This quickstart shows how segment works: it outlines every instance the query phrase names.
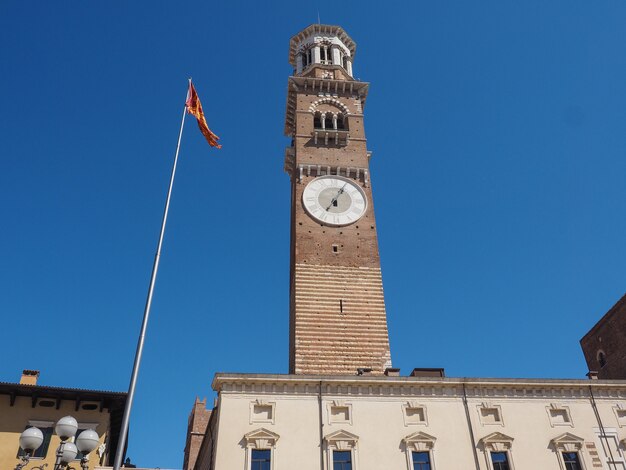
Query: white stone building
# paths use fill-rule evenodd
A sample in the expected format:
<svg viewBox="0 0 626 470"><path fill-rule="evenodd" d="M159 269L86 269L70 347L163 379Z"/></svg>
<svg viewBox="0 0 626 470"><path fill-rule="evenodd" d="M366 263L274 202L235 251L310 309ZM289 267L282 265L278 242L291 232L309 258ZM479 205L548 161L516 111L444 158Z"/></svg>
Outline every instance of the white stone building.
<svg viewBox="0 0 626 470"><path fill-rule="evenodd" d="M534 469L538 470L595 469L626 469L626 381L507 379L482 379L382 376L331 376L216 374L212 385L219 395L195 469L232 469L251 470L253 452L266 450L271 464L257 468L312 470L328 469L377 470L467 470ZM334 459L338 453L351 465L337 466ZM414 460L428 463L420 466Z"/></svg>

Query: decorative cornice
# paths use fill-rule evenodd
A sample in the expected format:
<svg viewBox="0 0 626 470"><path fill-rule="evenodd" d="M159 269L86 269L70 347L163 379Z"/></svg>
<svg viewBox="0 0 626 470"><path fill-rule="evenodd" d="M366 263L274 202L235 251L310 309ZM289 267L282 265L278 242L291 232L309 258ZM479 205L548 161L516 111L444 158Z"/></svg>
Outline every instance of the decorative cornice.
<svg viewBox="0 0 626 470"><path fill-rule="evenodd" d="M214 378L212 384L213 389L219 392L243 394L301 395L305 396L317 395L321 383L323 395L349 396L396 397L400 398L419 397L426 398L431 397L457 399L463 396L464 390L468 398L477 399L513 398L562 400L567 399L588 399L590 386L596 399L626 399L626 381L609 380L523 379L449 378L367 376L321 376L299 375L243 374L217 373Z"/></svg>
<svg viewBox="0 0 626 470"><path fill-rule="evenodd" d="M329 36L334 36L341 40L350 52L351 56L354 56L356 51L356 44L345 31L341 27L332 25L312 24L293 36L290 41L289 58L290 64L294 65L298 46L302 41L315 34L319 34Z"/></svg>

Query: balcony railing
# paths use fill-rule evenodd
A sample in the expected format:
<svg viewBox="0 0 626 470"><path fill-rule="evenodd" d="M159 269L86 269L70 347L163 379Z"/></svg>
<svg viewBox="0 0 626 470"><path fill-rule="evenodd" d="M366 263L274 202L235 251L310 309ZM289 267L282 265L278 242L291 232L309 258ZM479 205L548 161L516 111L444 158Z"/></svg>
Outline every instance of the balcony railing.
<svg viewBox="0 0 626 470"><path fill-rule="evenodd" d="M349 134L348 130L338 129L319 129L315 128L312 133L313 140L315 145L322 145L329 146L329 145L344 146L348 144L349 138Z"/></svg>

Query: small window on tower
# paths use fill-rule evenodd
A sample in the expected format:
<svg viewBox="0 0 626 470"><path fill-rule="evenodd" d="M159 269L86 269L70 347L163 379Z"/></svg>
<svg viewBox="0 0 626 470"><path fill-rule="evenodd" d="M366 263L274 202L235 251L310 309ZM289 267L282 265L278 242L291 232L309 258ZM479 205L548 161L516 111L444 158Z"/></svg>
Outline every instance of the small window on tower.
<svg viewBox="0 0 626 470"><path fill-rule="evenodd" d="M330 56L329 51L327 46L322 46L324 47L320 47L320 58L322 63L325 63L330 60Z"/></svg>
<svg viewBox="0 0 626 470"><path fill-rule="evenodd" d="M322 127L322 122L320 113L315 113L314 118L314 128L317 129L321 129Z"/></svg>
<svg viewBox="0 0 626 470"><path fill-rule="evenodd" d="M337 125L337 129L340 130L345 130L345 123L343 113L342 115L341 113L337 115L337 121L336 119Z"/></svg>
<svg viewBox="0 0 626 470"><path fill-rule="evenodd" d="M605 351L600 350L597 354L597 359L600 366L600 367L604 367L606 364L606 356L604 352Z"/></svg>
<svg viewBox="0 0 626 470"><path fill-rule="evenodd" d="M323 126L327 129L333 129L333 121L332 114L328 113L325 116L324 120L325 122L325 126Z"/></svg>

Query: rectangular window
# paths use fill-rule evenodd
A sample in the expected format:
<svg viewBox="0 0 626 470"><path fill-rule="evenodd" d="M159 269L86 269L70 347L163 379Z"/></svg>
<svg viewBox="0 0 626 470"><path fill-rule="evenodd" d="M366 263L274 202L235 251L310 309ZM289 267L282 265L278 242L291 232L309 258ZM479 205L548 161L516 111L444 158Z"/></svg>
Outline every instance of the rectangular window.
<svg viewBox="0 0 626 470"><path fill-rule="evenodd" d="M252 449L251 466L251 470L271 470L271 450L260 450Z"/></svg>
<svg viewBox="0 0 626 470"><path fill-rule="evenodd" d="M429 452L413 452L412 454L413 466L413 470L431 470L430 456Z"/></svg>
<svg viewBox="0 0 626 470"><path fill-rule="evenodd" d="M351 451L333 451L333 470L352 470Z"/></svg>
<svg viewBox="0 0 626 470"><path fill-rule="evenodd" d="M562 454L566 470L582 470L582 468L579 459L578 453L574 452L563 452Z"/></svg>
<svg viewBox="0 0 626 470"><path fill-rule="evenodd" d="M508 459L508 456L506 452L491 452L491 458L493 466L493 470L510 470Z"/></svg>
<svg viewBox="0 0 626 470"><path fill-rule="evenodd" d="M34 453L31 457L34 458L45 458L47 453L53 431L53 427L40 427L40 429L43 434L44 439L42 444ZM25 455L23 449L19 448L17 456L19 458ZM25 429L32 427L33 426L27 426Z"/></svg>

